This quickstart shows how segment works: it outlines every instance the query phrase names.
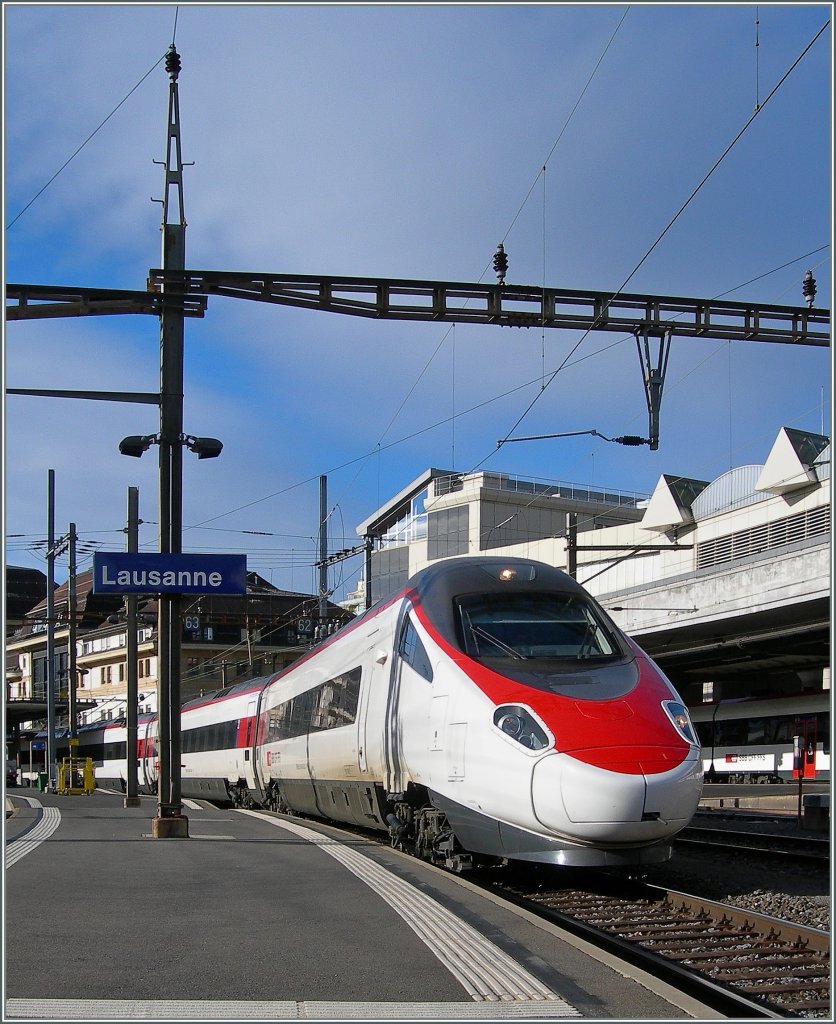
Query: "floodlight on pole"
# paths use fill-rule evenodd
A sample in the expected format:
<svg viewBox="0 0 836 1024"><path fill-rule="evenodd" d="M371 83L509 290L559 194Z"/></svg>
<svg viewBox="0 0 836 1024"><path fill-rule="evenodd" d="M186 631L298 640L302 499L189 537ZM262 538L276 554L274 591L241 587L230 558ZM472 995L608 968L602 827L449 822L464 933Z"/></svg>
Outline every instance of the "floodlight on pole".
<svg viewBox="0 0 836 1024"><path fill-rule="evenodd" d="M223 444L219 439L208 437L197 437L190 435L181 435L179 440L181 444L187 447L197 455L199 459L214 458L219 456L223 448ZM151 435L133 435L123 438L119 445L119 453L127 456L140 457L149 449L151 445L160 443L160 434Z"/></svg>
<svg viewBox="0 0 836 1024"><path fill-rule="evenodd" d="M144 452L148 450L152 444L159 443L159 435L133 435L123 438L119 444L119 453L125 455L135 457L141 457Z"/></svg>
<svg viewBox="0 0 836 1024"><path fill-rule="evenodd" d="M199 459L215 458L219 456L223 448L223 444L219 439L208 437L196 437L188 435L183 435L181 439L182 443L192 451L197 454Z"/></svg>

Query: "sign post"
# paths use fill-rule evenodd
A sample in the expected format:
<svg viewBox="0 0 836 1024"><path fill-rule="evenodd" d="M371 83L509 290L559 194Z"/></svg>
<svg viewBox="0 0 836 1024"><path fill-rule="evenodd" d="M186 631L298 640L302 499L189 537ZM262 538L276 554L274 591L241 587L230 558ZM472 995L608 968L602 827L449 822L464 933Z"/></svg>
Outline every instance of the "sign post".
<svg viewBox="0 0 836 1024"><path fill-rule="evenodd" d="M803 795L804 755L804 738L800 735L793 735L793 744L794 769L797 773L798 781L798 798L797 817L799 829L802 825L803 803Z"/></svg>
<svg viewBox="0 0 836 1024"><path fill-rule="evenodd" d="M29 785L32 786L33 782L33 758L32 754L33 750L45 750L45 744L40 741L34 741L30 740L29 745Z"/></svg>
<svg viewBox="0 0 836 1024"><path fill-rule="evenodd" d="M141 802L138 793L138 674L137 607L138 599L136 595L129 595L125 597L126 620L126 674L127 696L126 719L126 791L123 802L125 807L140 806ZM139 488L129 486L127 501L126 551L134 554L138 553L139 512Z"/></svg>
<svg viewBox="0 0 836 1024"><path fill-rule="evenodd" d="M93 560L93 592L122 595L157 594L159 607L158 628L158 816L151 821L154 838L188 838L187 819L181 814L180 791L180 728L179 664L181 627L179 611L181 594L205 594L242 595L246 593L246 556L190 554L173 551L147 553L129 552L95 552ZM162 614L167 604L169 615ZM129 701L136 699L129 691ZM128 771L132 770L129 756Z"/></svg>

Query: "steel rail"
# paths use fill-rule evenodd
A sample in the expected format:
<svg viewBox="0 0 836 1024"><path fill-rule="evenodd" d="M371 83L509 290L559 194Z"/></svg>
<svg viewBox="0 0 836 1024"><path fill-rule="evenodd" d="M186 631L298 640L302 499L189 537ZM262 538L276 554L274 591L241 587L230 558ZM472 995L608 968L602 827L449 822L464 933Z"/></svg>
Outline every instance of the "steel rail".
<svg viewBox="0 0 836 1024"><path fill-rule="evenodd" d="M639 888L647 900L675 919L658 923L656 936L650 911L645 922L640 912L634 920L628 917L641 901L619 896L622 919L613 921L611 930L585 919L583 913L566 909L560 902L569 903L572 893L538 891L536 900L520 890L494 882L492 893L649 972L727 1016L745 1018L781 1018L798 1015L802 1003L782 1003L766 994L748 995L744 983L767 979L756 963L761 956L766 964L770 955L780 964L788 957L803 963L802 974L810 970L803 961L829 959L830 937L824 932L686 894L644 885ZM698 925L698 940L706 949L689 949L694 934L678 932L680 915L687 917L692 925ZM680 947L664 952L639 944L654 941ZM701 970L700 965L717 967L723 981L716 981ZM784 977L792 975L794 968L783 966L783 974L775 979L780 987L793 989L793 985L782 985ZM807 996L806 1002L817 1010L829 1006L828 999L815 1000ZM750 972L742 977L744 986L735 983L731 967ZM829 977L829 966L814 969L816 974ZM722 958L729 959L729 969L723 970ZM806 981L805 989L823 988ZM604 883L614 885L616 881L610 877ZM750 945L751 953L740 947ZM592 910L585 915L594 919ZM630 939L622 933L634 933Z"/></svg>
<svg viewBox="0 0 836 1024"><path fill-rule="evenodd" d="M721 828L712 828L689 826L675 838L674 843L705 849L721 848L725 851L755 854L768 857L790 858L826 864L830 857L830 841L822 838L777 835L773 834L735 831Z"/></svg>

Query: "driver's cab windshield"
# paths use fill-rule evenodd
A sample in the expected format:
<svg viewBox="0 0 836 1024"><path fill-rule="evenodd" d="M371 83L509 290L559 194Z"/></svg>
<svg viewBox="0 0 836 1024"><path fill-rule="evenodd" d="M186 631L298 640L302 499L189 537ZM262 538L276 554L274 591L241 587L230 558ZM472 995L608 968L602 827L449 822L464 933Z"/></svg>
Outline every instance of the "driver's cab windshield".
<svg viewBox="0 0 836 1024"><path fill-rule="evenodd" d="M624 654L616 637L589 601L582 596L556 593L534 594L507 593L463 597L456 600L458 625L463 651L474 658L536 659L545 658L574 659L603 658L621 658Z"/></svg>

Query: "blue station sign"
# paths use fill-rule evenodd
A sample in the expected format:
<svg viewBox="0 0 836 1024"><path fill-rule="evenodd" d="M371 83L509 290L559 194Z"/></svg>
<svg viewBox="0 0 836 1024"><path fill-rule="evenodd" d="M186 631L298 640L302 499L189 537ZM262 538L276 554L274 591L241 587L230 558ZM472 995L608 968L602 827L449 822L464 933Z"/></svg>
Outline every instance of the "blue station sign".
<svg viewBox="0 0 836 1024"><path fill-rule="evenodd" d="M110 552L96 552L93 558L93 592L119 594L209 594L242 595L246 593L246 555L223 555Z"/></svg>

